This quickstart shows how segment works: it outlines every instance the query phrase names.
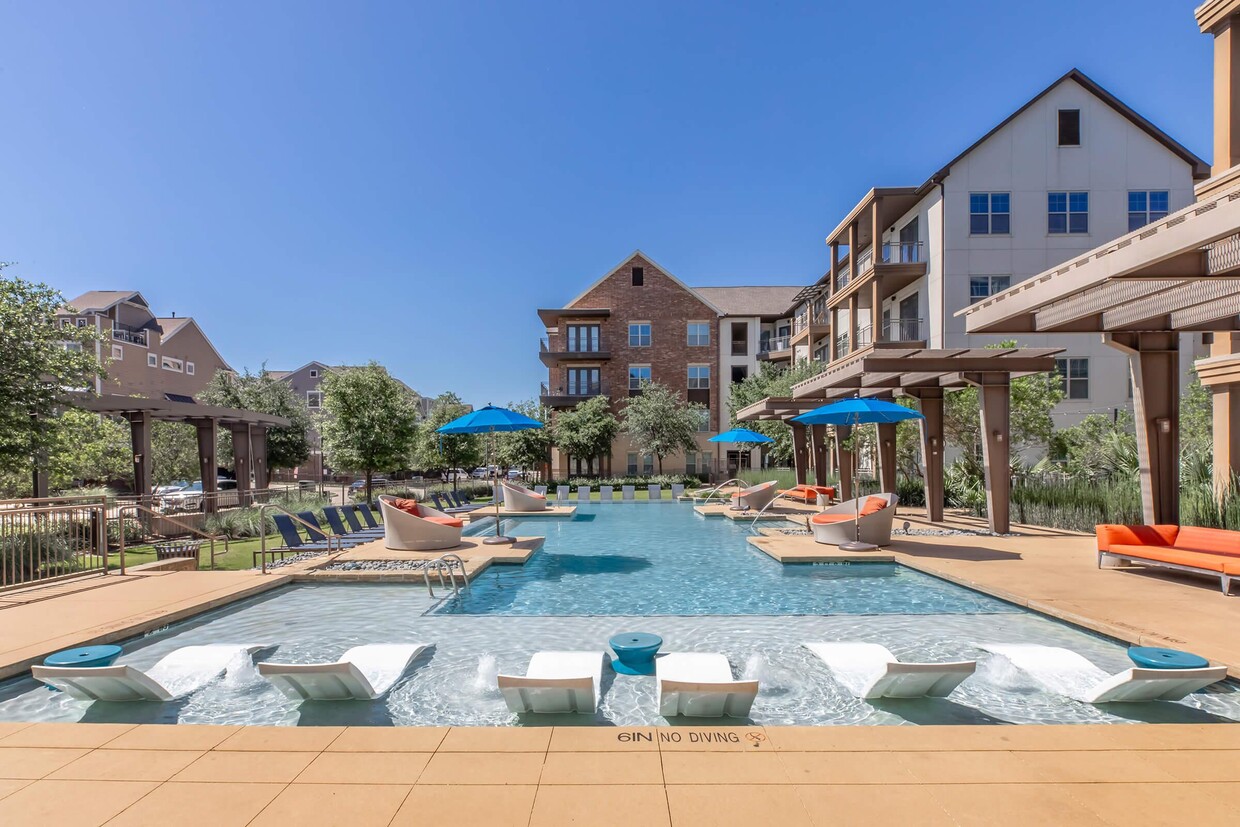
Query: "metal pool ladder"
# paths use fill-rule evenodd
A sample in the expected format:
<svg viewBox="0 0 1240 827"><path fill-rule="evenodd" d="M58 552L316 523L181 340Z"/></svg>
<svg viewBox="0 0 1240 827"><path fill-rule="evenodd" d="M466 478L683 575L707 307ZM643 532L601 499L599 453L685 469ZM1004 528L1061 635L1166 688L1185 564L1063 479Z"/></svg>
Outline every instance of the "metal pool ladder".
<svg viewBox="0 0 1240 827"><path fill-rule="evenodd" d="M464 585L465 590L469 590L469 583L465 568L464 560L458 555L454 553L448 553L429 561L423 566L424 581L431 597L435 597L431 577L433 573L438 575L441 588L445 588L451 583L454 595L458 595L461 587L455 576L454 569L459 567L461 579Z"/></svg>

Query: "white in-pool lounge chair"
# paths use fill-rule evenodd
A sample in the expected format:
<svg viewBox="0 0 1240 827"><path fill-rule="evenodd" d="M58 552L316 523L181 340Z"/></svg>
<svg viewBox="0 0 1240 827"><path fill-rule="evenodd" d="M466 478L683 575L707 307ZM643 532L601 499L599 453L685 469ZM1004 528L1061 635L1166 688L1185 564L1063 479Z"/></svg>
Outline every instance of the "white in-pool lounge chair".
<svg viewBox="0 0 1240 827"><path fill-rule="evenodd" d="M631 485L622 485L622 500L635 500L635 486Z"/></svg>
<svg viewBox="0 0 1240 827"><path fill-rule="evenodd" d="M670 653L656 657L657 696L660 715L670 718L679 715L694 717L747 717L760 687L758 681L734 680L728 659L720 653Z"/></svg>
<svg viewBox="0 0 1240 827"><path fill-rule="evenodd" d="M391 550L413 550L422 551L448 549L460 545L463 521L422 503L415 503L417 514L398 508L385 496L380 496L379 501L383 517L384 537L384 547Z"/></svg>
<svg viewBox="0 0 1240 827"><path fill-rule="evenodd" d="M1101 669L1079 654L1063 648L1031 644L1000 644L984 643L978 647L1007 659L1013 666L1035 678L1046 673L1099 679L1097 683L1082 693L1077 699L1093 704L1117 702L1175 701L1226 678L1226 666L1187 669L1156 669L1130 668L1108 678ZM1056 687L1039 680L1048 690L1058 691Z"/></svg>
<svg viewBox="0 0 1240 827"><path fill-rule="evenodd" d="M571 495L571 487L567 485L559 485L557 488L556 497L557 503L564 503L568 501Z"/></svg>
<svg viewBox="0 0 1240 827"><path fill-rule="evenodd" d="M614 497L613 490L613 486L607 485L600 485L600 501L607 502L611 501Z"/></svg>
<svg viewBox="0 0 1240 827"><path fill-rule="evenodd" d="M605 654L601 651L579 652L538 652L531 658L525 676L497 675L498 686L510 711L517 713L571 713L592 714L597 706Z"/></svg>
<svg viewBox="0 0 1240 827"><path fill-rule="evenodd" d="M354 647L346 651L337 662L301 664L264 662L257 663L258 672L289 698L299 701L310 700L374 700L386 694L405 672L410 664L427 648L425 644L373 644Z"/></svg>
<svg viewBox="0 0 1240 827"><path fill-rule="evenodd" d="M660 485L650 484L648 486L648 500L655 501L661 500L662 496L662 488Z"/></svg>
<svg viewBox="0 0 1240 827"><path fill-rule="evenodd" d="M879 644L860 642L808 642L803 645L821 659L837 677L841 675L858 676L861 682L855 686L853 681L845 682L850 690L865 699L894 698L946 697L965 679L975 672L976 661L933 663L902 663L886 648Z"/></svg>
<svg viewBox="0 0 1240 827"><path fill-rule="evenodd" d="M577 491L577 502L590 502L591 490L590 486L578 486Z"/></svg>
<svg viewBox="0 0 1240 827"><path fill-rule="evenodd" d="M777 480L771 480L739 491L732 496L732 508L739 510L749 510L760 511L777 497Z"/></svg>
<svg viewBox="0 0 1240 827"><path fill-rule="evenodd" d="M545 485L536 485L534 489L535 493L539 494L545 498L547 494L548 487Z"/></svg>
<svg viewBox="0 0 1240 827"><path fill-rule="evenodd" d="M685 486L682 484L673 484L671 487L672 500L678 500L685 494Z"/></svg>
<svg viewBox="0 0 1240 827"><path fill-rule="evenodd" d="M824 509L809 519L815 542L824 544L839 545L858 541L877 546L889 545L891 541L891 532L899 497L893 493L883 493L846 501Z"/></svg>
<svg viewBox="0 0 1240 827"><path fill-rule="evenodd" d="M500 483L501 488L505 493L505 505L511 511L525 513L543 511L547 506L546 496L531 490L522 484L512 481L505 480Z"/></svg>
<svg viewBox="0 0 1240 827"><path fill-rule="evenodd" d="M249 655L268 647L260 645L226 644L184 646L165 656L145 672L124 664L101 667L70 667L32 666L33 677L80 700L125 701L169 701L193 693L224 673L235 660L244 655Z"/></svg>

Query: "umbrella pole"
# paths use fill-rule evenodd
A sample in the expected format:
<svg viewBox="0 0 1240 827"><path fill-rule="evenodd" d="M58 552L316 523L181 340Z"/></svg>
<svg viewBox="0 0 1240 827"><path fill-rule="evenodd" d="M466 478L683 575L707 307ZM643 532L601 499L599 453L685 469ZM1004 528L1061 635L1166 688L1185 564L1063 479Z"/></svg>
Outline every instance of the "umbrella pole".
<svg viewBox="0 0 1240 827"><path fill-rule="evenodd" d="M484 540L484 544L502 544L515 542L515 538L502 535L500 528L500 498L498 468L497 467L492 479L493 487L493 501L495 508L495 535ZM494 429L489 434L487 446L487 460L488 472L492 463L490 463L492 443L494 435Z"/></svg>
<svg viewBox="0 0 1240 827"><path fill-rule="evenodd" d="M867 551L877 549L876 545L860 541L859 506L859 466L855 440L851 450L853 487L854 501L854 541L842 544L838 548L845 551ZM861 423L859 415L855 417L852 434Z"/></svg>

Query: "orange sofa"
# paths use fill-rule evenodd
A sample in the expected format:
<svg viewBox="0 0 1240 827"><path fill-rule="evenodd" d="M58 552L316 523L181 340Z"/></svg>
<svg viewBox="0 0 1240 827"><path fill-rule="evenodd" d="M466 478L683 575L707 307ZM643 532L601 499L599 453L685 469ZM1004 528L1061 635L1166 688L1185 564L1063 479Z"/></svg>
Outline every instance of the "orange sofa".
<svg viewBox="0 0 1240 827"><path fill-rule="evenodd" d="M1111 568L1134 563L1220 578L1222 592L1229 595L1233 578L1240 578L1240 532L1202 527L1167 525L1097 525L1096 529L1098 550L1098 564L1100 568Z"/></svg>
<svg viewBox="0 0 1240 827"><path fill-rule="evenodd" d="M831 486L822 486L801 484L790 489L779 491L781 496L794 501L811 505L817 504L817 499L820 494L825 496L829 500L835 499L836 489Z"/></svg>

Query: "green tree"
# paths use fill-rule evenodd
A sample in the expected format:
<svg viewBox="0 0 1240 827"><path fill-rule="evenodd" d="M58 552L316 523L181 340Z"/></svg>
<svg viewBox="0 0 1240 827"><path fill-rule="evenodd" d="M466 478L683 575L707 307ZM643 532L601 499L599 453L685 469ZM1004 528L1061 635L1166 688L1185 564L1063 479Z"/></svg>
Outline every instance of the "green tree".
<svg viewBox="0 0 1240 827"><path fill-rule="evenodd" d="M437 429L449 422L468 413L470 409L455 393L447 392L436 397L426 420L419 425L413 447L413 465L425 471L444 471L457 468L470 469L480 464L483 458L483 447L481 437L473 434L446 435L437 433ZM457 481L455 474L453 479L454 487Z"/></svg>
<svg viewBox="0 0 1240 827"><path fill-rule="evenodd" d="M528 400L523 402L509 404L510 409L544 423L544 427L540 429L531 429L497 434L497 464L502 467L537 468L541 469L549 463L552 444L552 429L546 426L548 421L547 410L536 400Z"/></svg>
<svg viewBox="0 0 1240 827"><path fill-rule="evenodd" d="M740 410L767 397L792 397L792 386L813 377L825 369L825 364L817 361L798 362L790 367L777 367L769 363L762 364L759 371L732 385L729 401L729 410L732 427L740 425L770 437L775 441L764 446L768 457L772 464L781 465L791 464L793 457L793 447L790 429L785 422L767 421L737 423L736 416Z"/></svg>
<svg viewBox="0 0 1240 827"><path fill-rule="evenodd" d="M1010 384L1010 444L1013 455L1026 448L1037 445L1048 446L1054 431L1051 410L1064 398L1059 376L1054 373L1030 375L1013 379ZM947 393L944 400L944 435L948 442L964 450L969 458L975 457L981 446L980 400L977 387L971 387ZM992 349L1007 349L1019 346L1014 340L986 346Z"/></svg>
<svg viewBox="0 0 1240 827"><path fill-rule="evenodd" d="M555 445L568 456L586 460L588 474L593 475L595 459L609 453L619 428L619 422L611 412L609 399L604 396L596 396L579 403L574 408L560 412L555 418L552 435Z"/></svg>
<svg viewBox="0 0 1240 827"><path fill-rule="evenodd" d="M365 475L367 501L371 498L373 474L377 470L395 469L405 466L417 432L417 407L407 389L374 361L365 366L330 371L322 378L323 412L320 423L324 451L329 463L336 467L362 470Z"/></svg>
<svg viewBox="0 0 1240 827"><path fill-rule="evenodd" d="M18 472L31 470L37 454L45 456L56 447L59 422L56 414L67 390L91 388L103 370L95 355L95 344L101 339L94 327L61 327L56 312L66 305L61 293L46 285L0 274L0 471Z"/></svg>
<svg viewBox="0 0 1240 827"><path fill-rule="evenodd" d="M269 429L267 433L267 465L270 470L296 467L307 461L310 455L308 435L312 424L306 403L296 395L290 385L272 376L264 367L256 374L246 372L240 375L225 371L218 371L200 395L201 400L208 404L243 409L286 418L292 423L288 426ZM231 462L232 452L231 439L221 433L219 452L222 462Z"/></svg>
<svg viewBox="0 0 1240 827"><path fill-rule="evenodd" d="M132 448L128 424L115 419L75 408L67 408L56 420L55 441L48 455L49 487L53 490L62 490L79 485L106 484L124 480L132 480L133 470Z"/></svg>
<svg viewBox="0 0 1240 827"><path fill-rule="evenodd" d="M177 480L197 480L200 476L200 470L196 428L190 424L178 422L156 421L152 423L151 442L152 481L157 485L164 485Z"/></svg>
<svg viewBox="0 0 1240 827"><path fill-rule="evenodd" d="M1213 404L1211 392L1203 386L1194 370L1192 379L1185 388L1181 397L1179 414L1181 451L1185 454L1192 454L1202 457L1208 462L1212 456L1213 446Z"/></svg>
<svg viewBox="0 0 1240 827"><path fill-rule="evenodd" d="M668 387L658 383L646 381L642 383L640 394L630 398L621 413L621 428L628 436L633 446L638 452L656 456L659 475L663 473L663 460L666 456L698 449L697 437L699 424L707 409L698 404L687 402Z"/></svg>

